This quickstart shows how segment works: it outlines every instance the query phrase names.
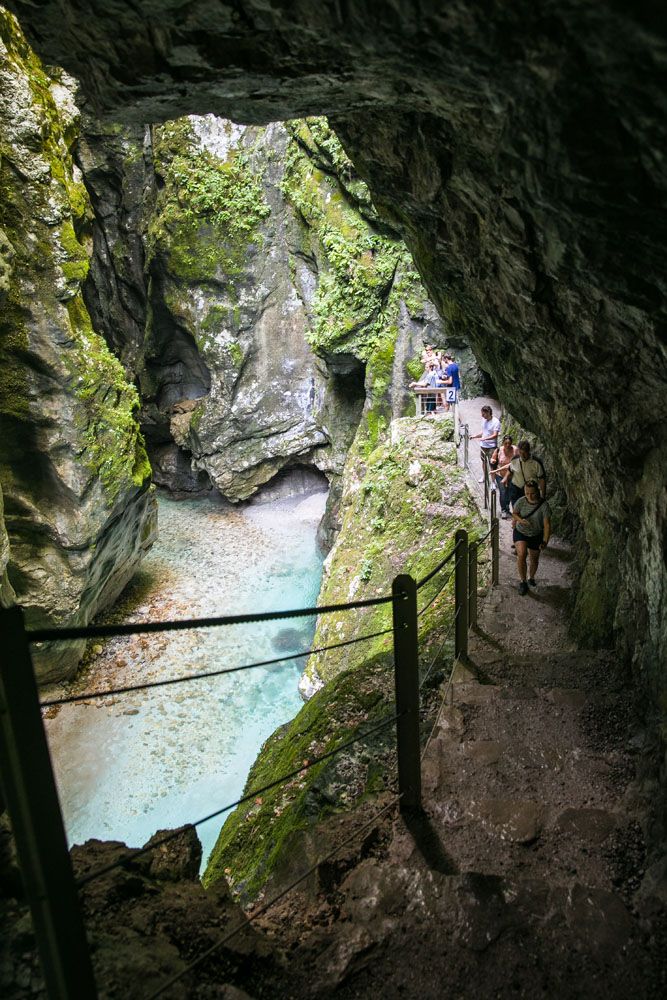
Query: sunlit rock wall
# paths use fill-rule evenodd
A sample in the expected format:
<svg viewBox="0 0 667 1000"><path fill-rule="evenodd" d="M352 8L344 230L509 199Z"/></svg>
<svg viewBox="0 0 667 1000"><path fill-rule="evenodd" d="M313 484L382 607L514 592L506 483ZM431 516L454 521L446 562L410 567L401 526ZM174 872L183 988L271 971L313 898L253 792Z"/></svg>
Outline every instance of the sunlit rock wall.
<svg viewBox="0 0 667 1000"><path fill-rule="evenodd" d="M376 423L408 410L413 402L405 387L426 339L444 343L443 326L419 281L403 244L379 221L366 189L324 119L251 129L211 116L174 121L151 129L156 201L144 217L149 308L140 379L144 422L157 479L177 491L198 490L209 481L232 502L246 498L285 467L312 465L336 483L365 405L373 410Z"/></svg>
<svg viewBox="0 0 667 1000"><path fill-rule="evenodd" d="M0 327L0 474L9 547L0 530L0 551L17 602L25 608L29 625L85 623L119 594L154 537L155 503L150 491L150 469L137 424L138 398L122 368L92 327L80 290L87 273L90 247L90 204L69 152L78 128L72 80L64 74L48 75L27 45L13 17L0 9ZM77 664L82 644L36 651L36 666L42 680L64 675ZM2 601L12 599L6 579L2 578Z"/></svg>

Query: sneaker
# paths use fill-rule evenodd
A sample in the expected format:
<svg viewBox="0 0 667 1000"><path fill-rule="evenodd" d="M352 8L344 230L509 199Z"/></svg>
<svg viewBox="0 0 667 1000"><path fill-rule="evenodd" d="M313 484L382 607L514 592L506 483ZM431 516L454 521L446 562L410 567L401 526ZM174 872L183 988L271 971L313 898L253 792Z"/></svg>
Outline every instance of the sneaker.
<svg viewBox="0 0 667 1000"><path fill-rule="evenodd" d="M501 519L505 520L509 518L510 516L508 511L503 510L502 512L501 510Z"/></svg>
<svg viewBox="0 0 667 1000"><path fill-rule="evenodd" d="M478 479L478 483L484 483L484 476L483 476Z"/></svg>
<svg viewBox="0 0 667 1000"><path fill-rule="evenodd" d="M531 587L536 588L537 584L535 579L533 578L529 578L527 582Z"/></svg>
<svg viewBox="0 0 667 1000"><path fill-rule="evenodd" d="M528 585L525 580L519 583L518 591L521 596L525 596L528 592Z"/></svg>

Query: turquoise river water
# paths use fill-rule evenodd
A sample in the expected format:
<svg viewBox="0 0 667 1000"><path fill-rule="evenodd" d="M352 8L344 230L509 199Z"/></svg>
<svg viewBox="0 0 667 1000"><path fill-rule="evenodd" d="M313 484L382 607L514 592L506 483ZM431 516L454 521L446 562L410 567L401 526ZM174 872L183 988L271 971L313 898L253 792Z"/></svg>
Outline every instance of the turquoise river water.
<svg viewBox="0 0 667 1000"><path fill-rule="evenodd" d="M296 685L306 661L301 659L224 676L65 706L50 712L46 724L69 843L82 843L91 838L121 840L130 846L141 846L156 830L180 826L210 813L241 796L248 772L264 740L279 726L292 718L302 704ZM325 492L233 508L216 499L159 500L159 539L109 621L134 621L250 613L315 605L320 585L322 557L316 542L316 529L324 509ZM314 633L314 617L220 628L113 639L97 646L89 667L68 692L79 693L234 666L308 649ZM206 860L225 816L197 827Z"/></svg>

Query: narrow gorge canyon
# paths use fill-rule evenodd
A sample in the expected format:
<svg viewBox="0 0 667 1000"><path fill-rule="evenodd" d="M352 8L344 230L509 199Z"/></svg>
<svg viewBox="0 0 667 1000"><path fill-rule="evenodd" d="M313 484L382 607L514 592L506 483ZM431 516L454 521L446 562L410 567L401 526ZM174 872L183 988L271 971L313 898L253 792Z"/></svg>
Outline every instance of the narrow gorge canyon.
<svg viewBox="0 0 667 1000"><path fill-rule="evenodd" d="M604 650L639 713L647 749L638 771L648 806L641 831L643 893L667 900L667 433L662 412L667 384L664 270L665 30L654 4L532 3L325 3L88 3L42 0L0 8L0 607L21 606L29 628L84 625L188 606L164 567L159 509L182 567L211 581L223 566L244 576L243 537L270 561L271 503L291 510L326 491L326 508L317 533L324 561L320 605L378 597L401 571L418 579L431 571L460 527L480 539L486 529L457 457L454 420L415 420L410 381L420 375L422 350L432 342L457 354L466 396L500 400L505 428L535 441L546 458L556 529L573 548L568 634L583 658ZM206 938L216 905L228 915L283 890L320 837L327 843L391 792L395 758L390 734L381 732L219 820L200 886L201 849L186 830L164 874L137 861L138 897L182 892ZM296 654L306 638L318 649L370 634L371 643L303 657L290 690L295 700L257 739L234 790L258 788L380 723L393 710L391 609L365 608L350 626L344 615L312 616L301 634L257 636L257 655ZM54 697L142 669L142 653L77 640L39 644L32 652L39 685ZM281 957L251 931L219 979L258 996L291 996ZM113 921L97 930L101 966L116 990L129 990L148 909L122 943ZM448 590L420 621L420 640L430 652L443 642L454 613ZM0 870L10 917L23 905L6 815L2 817ZM180 917L145 959L157 986L161 947L169 973L184 967ZM5 980L27 997L40 975L21 963L19 935L2 955ZM239 525L238 540L209 541L195 520L204 509ZM100 844L74 850L78 872L119 848ZM111 883L85 906L110 915L120 884ZM192 546L169 521L178 502L191 520ZM387 832L375 830L355 862L381 851ZM237 976L245 946L262 971ZM345 862L331 868L330 904ZM46 721L66 735L69 715ZM282 594L258 577L257 594ZM252 532L264 518L267 543ZM112 953L126 947L128 970ZM202 615L228 610L203 602Z"/></svg>

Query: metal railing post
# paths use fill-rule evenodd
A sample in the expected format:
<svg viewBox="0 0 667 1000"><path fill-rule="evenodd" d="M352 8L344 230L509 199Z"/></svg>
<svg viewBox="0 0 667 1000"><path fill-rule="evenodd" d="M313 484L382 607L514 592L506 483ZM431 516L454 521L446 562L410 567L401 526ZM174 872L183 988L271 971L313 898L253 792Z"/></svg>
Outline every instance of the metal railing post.
<svg viewBox="0 0 667 1000"><path fill-rule="evenodd" d="M40 711L37 688L21 608L0 609L0 777L14 837L25 889L29 904L49 1000L93 1000L97 995L92 967L45 734Z"/></svg>
<svg viewBox="0 0 667 1000"><path fill-rule="evenodd" d="M491 523L491 539L492 561L492 585L495 586L499 584L499 521L496 516Z"/></svg>
<svg viewBox="0 0 667 1000"><path fill-rule="evenodd" d="M466 423L464 426L464 468L468 469L469 465L469 425Z"/></svg>
<svg viewBox="0 0 667 1000"><path fill-rule="evenodd" d="M478 543L473 541L469 546L468 551L468 623L470 628L476 628L478 623L477 594L477 586L478 582L477 571Z"/></svg>
<svg viewBox="0 0 667 1000"><path fill-rule="evenodd" d="M468 650L468 536L464 528L456 531L455 539L457 547L455 561L455 657L466 659Z"/></svg>
<svg viewBox="0 0 667 1000"><path fill-rule="evenodd" d="M487 457L484 454L481 460L482 464L484 487L484 510L488 509L489 505L489 475L488 473L489 469Z"/></svg>
<svg viewBox="0 0 667 1000"><path fill-rule="evenodd" d="M393 622L397 727L398 782L401 812L415 813L421 811L421 771L420 748L419 687L417 600L416 581L410 576L403 573L395 578L392 585L393 603Z"/></svg>

